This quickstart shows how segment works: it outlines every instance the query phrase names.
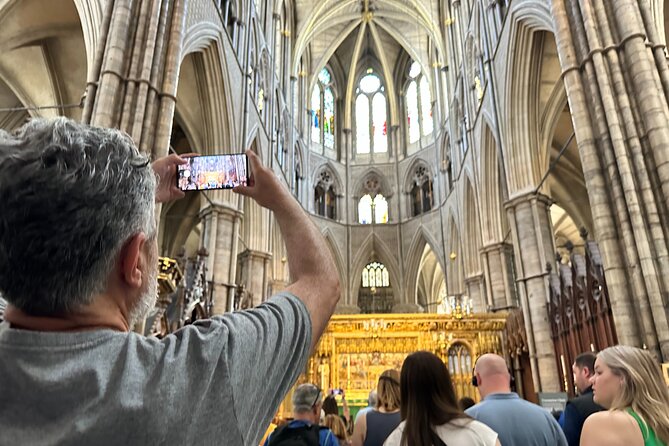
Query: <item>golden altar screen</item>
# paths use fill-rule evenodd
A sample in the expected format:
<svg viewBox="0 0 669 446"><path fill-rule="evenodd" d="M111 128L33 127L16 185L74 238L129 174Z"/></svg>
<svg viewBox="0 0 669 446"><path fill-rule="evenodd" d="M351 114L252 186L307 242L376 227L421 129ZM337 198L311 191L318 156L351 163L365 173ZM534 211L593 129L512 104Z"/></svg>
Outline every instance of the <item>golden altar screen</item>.
<svg viewBox="0 0 669 446"><path fill-rule="evenodd" d="M459 316L436 314L367 314L363 315L337 315L333 316L316 350L309 360L305 372L297 383L311 382L325 390L342 388L352 408L366 406L368 393L376 387L379 375L389 368L400 370L405 357L414 351L425 350L435 353L446 363L451 374L458 397L469 396L478 401L478 395L471 383L472 372L475 360L480 354L491 352L503 355L503 336L506 314L480 314ZM290 398L287 398L278 413L285 418L291 416Z"/></svg>

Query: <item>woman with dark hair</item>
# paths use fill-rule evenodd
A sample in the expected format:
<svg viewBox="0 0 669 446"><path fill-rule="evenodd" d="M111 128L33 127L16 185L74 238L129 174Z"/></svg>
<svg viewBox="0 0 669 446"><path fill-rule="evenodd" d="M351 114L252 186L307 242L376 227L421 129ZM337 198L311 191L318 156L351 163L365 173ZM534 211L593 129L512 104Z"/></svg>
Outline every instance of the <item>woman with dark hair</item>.
<svg viewBox="0 0 669 446"><path fill-rule="evenodd" d="M354 428L352 439L352 446L382 446L389 435L400 423L400 392L399 373L395 370L390 369L383 372L379 378L377 388L377 404L375 408L361 415Z"/></svg>
<svg viewBox="0 0 669 446"><path fill-rule="evenodd" d="M446 443L450 446L500 446L496 433L484 424L472 419L463 412L458 403L447 367L437 356L429 352L423 351L411 354L405 359L401 373L401 424L394 430L383 445L388 446L442 446Z"/></svg>
<svg viewBox="0 0 669 446"><path fill-rule="evenodd" d="M341 418L346 428L347 432L352 433L350 410L347 403L343 389L338 389L342 398L343 410L343 414L340 415L339 411L339 407L334 395L334 390L331 389L328 396L324 399L322 407L323 411L325 415L335 415Z"/></svg>

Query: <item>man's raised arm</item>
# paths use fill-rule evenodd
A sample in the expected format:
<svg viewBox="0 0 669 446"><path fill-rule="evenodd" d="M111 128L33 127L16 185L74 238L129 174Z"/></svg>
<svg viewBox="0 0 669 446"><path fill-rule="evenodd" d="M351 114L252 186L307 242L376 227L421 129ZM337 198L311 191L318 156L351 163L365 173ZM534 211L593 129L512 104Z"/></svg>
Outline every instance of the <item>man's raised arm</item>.
<svg viewBox="0 0 669 446"><path fill-rule="evenodd" d="M237 186L234 191L253 199L261 205L273 211L284 239L287 251L288 263L292 282L286 289L302 300L309 311L312 323L311 349L314 349L330 318L340 297L340 288L337 270L328 247L322 235L296 200L280 182L271 170L262 165L257 155L252 151L247 151L252 173L249 186Z"/></svg>

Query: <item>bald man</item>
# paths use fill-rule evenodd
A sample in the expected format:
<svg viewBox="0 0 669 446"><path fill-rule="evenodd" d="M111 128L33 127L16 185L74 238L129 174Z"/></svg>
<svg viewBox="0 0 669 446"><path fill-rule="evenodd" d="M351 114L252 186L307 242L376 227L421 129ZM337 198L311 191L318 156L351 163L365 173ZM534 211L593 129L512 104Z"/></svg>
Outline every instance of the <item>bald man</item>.
<svg viewBox="0 0 669 446"><path fill-rule="evenodd" d="M477 360L474 371L473 382L477 387L482 399L480 403L468 409L466 413L475 419L487 425L498 433L500 443L505 446L567 446L567 441L558 423L550 413L539 406L519 398L515 392L511 392L510 383L510 375L504 358L494 354L484 354Z"/></svg>

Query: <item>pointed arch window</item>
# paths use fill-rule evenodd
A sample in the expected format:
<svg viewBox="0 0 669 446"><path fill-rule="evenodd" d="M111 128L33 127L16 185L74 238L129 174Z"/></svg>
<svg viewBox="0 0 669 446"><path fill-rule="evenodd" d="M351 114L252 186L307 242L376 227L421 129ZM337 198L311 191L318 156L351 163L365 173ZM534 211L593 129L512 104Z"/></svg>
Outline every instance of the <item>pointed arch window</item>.
<svg viewBox="0 0 669 446"><path fill-rule="evenodd" d="M421 135L424 136L431 134L434 128L432 112L432 100L428 81L426 76L423 74L419 63L415 61L411 64L409 71L409 80L405 92L405 100L407 120L407 131L409 143L414 143L420 140Z"/></svg>
<svg viewBox="0 0 669 446"><path fill-rule="evenodd" d="M421 165L415 168L411 189L412 216L417 216L431 210L433 206L433 185L426 167Z"/></svg>
<svg viewBox="0 0 669 446"><path fill-rule="evenodd" d="M367 74L360 79L356 92L355 112L356 134L356 152L360 154L379 153L387 153L388 149L387 104L385 89L380 79L370 68Z"/></svg>
<svg viewBox="0 0 669 446"><path fill-rule="evenodd" d="M370 263L363 269L362 276L362 288L382 288L390 286L388 271L384 264L375 261Z"/></svg>
<svg viewBox="0 0 669 446"><path fill-rule="evenodd" d="M358 222L361 224L370 224L374 223L379 224L384 224L388 223L388 205L387 200L382 194L376 194L373 199L371 194L366 194L358 201Z"/></svg>
<svg viewBox="0 0 669 446"><path fill-rule="evenodd" d="M335 98L332 76L330 72L327 68L323 68L318 76L318 80L312 91L311 100L311 139L313 143L319 144L327 148L333 149L335 145L335 127L336 123Z"/></svg>
<svg viewBox="0 0 669 446"><path fill-rule="evenodd" d="M332 176L328 171L322 171L314 191L315 210L318 215L331 219L336 220L337 216L337 197L335 187L333 183Z"/></svg>

